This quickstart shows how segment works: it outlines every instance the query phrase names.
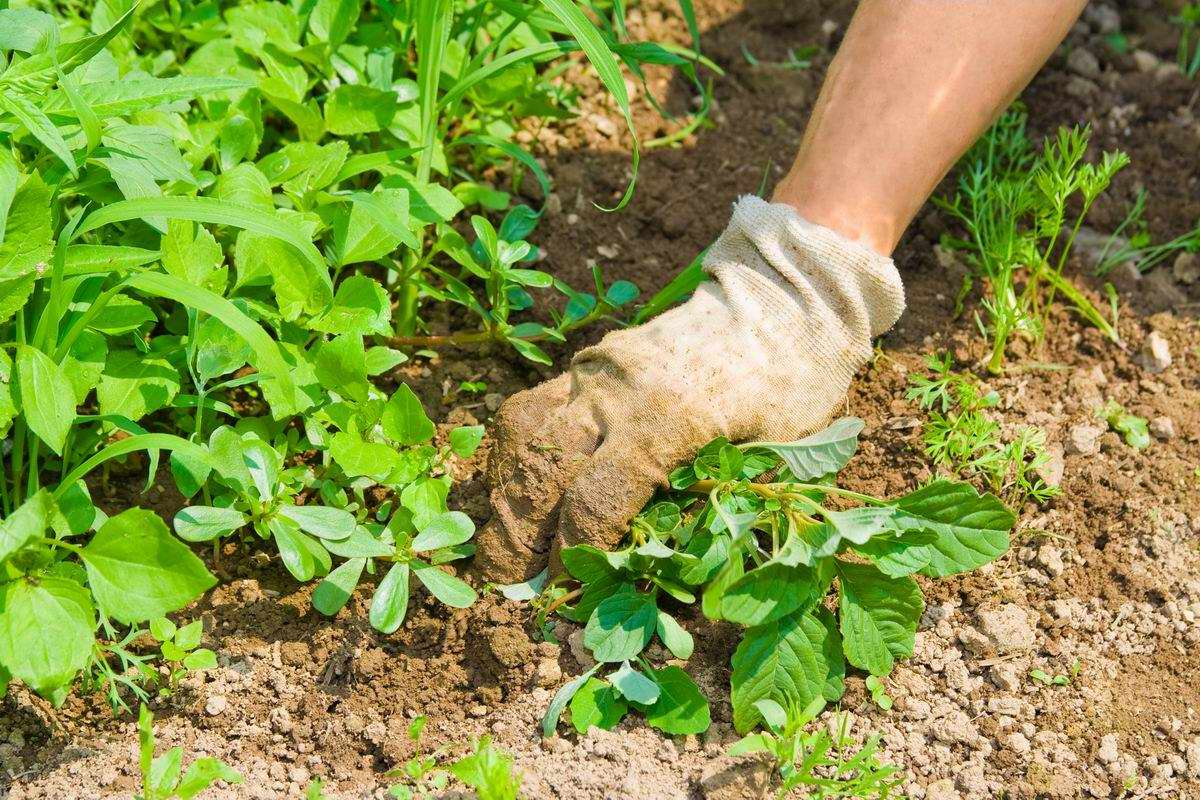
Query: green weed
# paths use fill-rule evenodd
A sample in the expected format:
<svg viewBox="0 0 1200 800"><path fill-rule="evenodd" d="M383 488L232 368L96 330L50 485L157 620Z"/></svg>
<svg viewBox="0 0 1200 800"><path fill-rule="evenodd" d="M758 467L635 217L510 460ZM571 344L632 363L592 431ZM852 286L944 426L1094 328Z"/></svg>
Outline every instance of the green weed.
<svg viewBox="0 0 1200 800"><path fill-rule="evenodd" d="M987 368L995 373L1002 371L1007 343L1015 334L1036 341L1044 339L1048 312L1059 292L1080 315L1114 341L1120 340L1115 327L1062 273L1078 232L1094 201L1108 186L1113 176L1130 162L1121 151L1105 153L1097 165L1082 161L1090 138L1090 128L1060 129L1056 136L1047 138L1039 154L1025 134L1026 115L1019 107L1007 112L964 157L954 196L934 198L934 202L962 225L964 237L944 236L942 245L964 255L971 270L963 291L965 297L973 281L983 282L982 316L976 315L977 326L992 343Z"/></svg>
<svg viewBox="0 0 1200 800"><path fill-rule="evenodd" d="M1040 473L1049 461L1044 431L1034 426L1021 427L1008 443L1001 441L999 424L987 416L987 411L1000 401L995 391L983 392L977 381L967 373L954 373L949 353L940 356L934 353L926 357L926 366L932 375L912 375L906 396L930 414L923 435L926 456L935 464L962 476L982 478L991 490L1014 506L1019 506L1030 500L1041 503L1060 494L1059 488L1047 484Z"/></svg>
<svg viewBox="0 0 1200 800"><path fill-rule="evenodd" d="M806 731L806 726L814 720L824 707L826 701L818 696L804 709L792 700L783 704L771 699L759 699L756 704L767 729L744 736L730 748L730 755L766 754L771 757L780 777L777 797L782 798L795 789L803 789L805 797L815 800L833 800L837 798L853 798L857 800L885 800L899 797L896 791L903 781L898 768L880 763L876 754L879 736L872 736L862 748L856 749L849 735L849 716L842 712L835 714L832 731L821 725Z"/></svg>
<svg viewBox="0 0 1200 800"><path fill-rule="evenodd" d="M1105 242L1097 259L1095 274L1100 276L1107 275L1115 266L1132 261L1140 272L1145 273L1164 261L1172 255L1181 252L1200 252L1200 223L1193 229L1168 241L1154 244L1143 216L1149 192L1143 188L1138 192L1126 216Z"/></svg>
<svg viewBox="0 0 1200 800"><path fill-rule="evenodd" d="M418 754L408 760L402 768L389 773L389 777L400 778L401 782L390 787L388 796L402 800L421 800L438 796L445 790L452 776L471 789L479 800L516 800L520 797L521 775L514 770L512 757L493 745L490 738L485 736L473 742L471 753L451 762L444 761L445 747L426 754L420 753L420 741L428 718L419 715L409 727L409 736L418 749Z"/></svg>
<svg viewBox="0 0 1200 800"><path fill-rule="evenodd" d="M156 743L153 728L153 714L144 704L140 709L138 724L139 740L139 765L142 778L142 792L134 796L139 800L190 800L202 793L218 780L231 784L241 784L242 776L218 759L210 757L204 757L193 760L185 772L183 768L183 747L176 746L163 755L155 756Z"/></svg>
<svg viewBox="0 0 1200 800"><path fill-rule="evenodd" d="M1189 78L1195 78L1200 72L1200 3L1189 3L1182 7L1179 14L1171 17L1171 21L1180 29L1180 38L1177 48L1177 64L1185 76Z"/></svg>
<svg viewBox="0 0 1200 800"><path fill-rule="evenodd" d="M686 671L673 664L657 668L645 651L656 636L675 659L690 659L695 642L676 617L682 607L697 604L707 618L732 622L744 630L731 662L733 724L743 734L764 720L762 700L805 708L816 700L832 702L841 697L847 664L880 678L890 673L898 659L911 655L924 601L913 574L939 577L978 568L1006 552L1014 517L993 494L979 494L968 484L939 480L888 502L837 486L835 477L855 453L862 421L846 417L823 431L796 442L759 442L734 446L721 438L704 447L693 462L671 474L672 491L647 507L632 524L628 544L613 553L582 544L561 550L567 575L543 587L537 603L540 620L553 611L584 625L583 642L598 663L558 691L543 721L543 734L551 735L569 704L572 725L581 732L592 726L612 728L631 710L643 714L648 724L672 735L701 733L710 723L710 705ZM518 596L528 595L533 586L509 587ZM771 482L753 483L768 474Z"/></svg>
<svg viewBox="0 0 1200 800"><path fill-rule="evenodd" d="M640 79L644 63L677 68L702 92L692 3L679 4L693 37L691 48L628 40L619 3L599 14L577 1L366 3L356 0L208 3L60 3L0 10L0 694L13 678L60 704L81 672L119 708L145 696L150 661L165 659L174 671L207 658L159 621L197 599L217 581L189 544L211 542L214 565L232 545L263 547L299 580L322 579L313 603L327 614L343 608L363 572L386 571L372 601L371 624L392 632L405 618L410 575L449 606L467 605L476 593L441 565L471 554L469 521L446 508L449 459L468 457L480 441L478 426L450 431L443 446L411 388L388 380L412 348L499 341L534 362L550 363L540 346L601 317L625 315L638 290L622 280L579 290L537 267L532 237L542 213L516 199L530 179L544 198L552 188L539 162L517 140L527 120L571 117L576 91L558 77L573 63L591 65L633 134L624 70ZM105 478L146 473L146 488L166 477L191 504L176 516L174 534L155 513L134 507L108 517L94 504L87 479L98 469ZM461 306L465 330L434 334L425 319L431 303ZM148 655L136 632L153 620L160 652ZM557 298L564 308L532 321L533 306ZM636 179L639 145L634 134L633 177L616 206L626 203Z"/></svg>
<svg viewBox="0 0 1200 800"><path fill-rule="evenodd" d="M1110 399L1104 406L1096 410L1096 416L1105 421L1113 431L1120 434L1127 444L1137 450L1146 449L1151 443L1151 438L1148 427L1148 419L1127 412L1123 406L1115 401Z"/></svg>

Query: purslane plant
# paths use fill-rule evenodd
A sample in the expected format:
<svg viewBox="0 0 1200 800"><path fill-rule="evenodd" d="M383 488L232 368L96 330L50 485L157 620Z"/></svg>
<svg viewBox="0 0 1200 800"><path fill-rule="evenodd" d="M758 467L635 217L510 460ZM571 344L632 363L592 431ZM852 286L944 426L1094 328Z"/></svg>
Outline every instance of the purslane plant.
<svg viewBox="0 0 1200 800"><path fill-rule="evenodd" d="M680 607L697 603L707 618L732 622L745 629L731 663L733 723L743 733L762 721L761 700L806 705L819 697L831 702L841 697L847 664L879 677L890 673L898 659L912 655L915 632L925 604L914 574L941 577L978 568L1007 551L1014 517L993 494L979 494L971 485L939 479L895 500L883 500L836 486L835 477L855 453L862 421L846 417L823 431L795 442L732 444L720 439L708 444L691 464L672 473L670 494L649 506L632 524L628 545L612 553L581 544L561 551L568 577L541 590L542 613L552 610L585 625L584 642L599 664L559 690L543 723L548 736L569 702L578 727L613 727L630 707L644 712L649 723L670 733L695 732L708 727L709 706L685 671L672 664L658 670L648 662L645 650L656 635L676 659L689 658L693 641L674 617ZM600 679L596 677L605 668L616 670Z"/></svg>

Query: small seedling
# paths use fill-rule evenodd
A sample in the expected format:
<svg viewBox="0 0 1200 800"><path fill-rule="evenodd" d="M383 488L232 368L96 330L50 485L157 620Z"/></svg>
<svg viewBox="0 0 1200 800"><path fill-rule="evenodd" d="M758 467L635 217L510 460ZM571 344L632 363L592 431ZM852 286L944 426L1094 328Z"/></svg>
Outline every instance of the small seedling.
<svg viewBox="0 0 1200 800"><path fill-rule="evenodd" d="M1151 443L1147 419L1127 412L1123 406L1114 400L1109 400L1105 405L1096 411L1096 415L1107 423L1112 430L1122 435L1125 442L1131 447L1138 450L1146 449Z"/></svg>
<svg viewBox="0 0 1200 800"><path fill-rule="evenodd" d="M514 770L512 757L493 745L488 735L472 743L472 753L449 763L444 762L445 746L425 755L419 751L422 734L428 721L426 716L420 715L410 725L408 734L419 752L401 768L388 773L388 777L402 779L401 783L391 786L388 791L390 797L400 800L427 800L442 796L452 775L474 791L478 800L516 800L520 795L521 775Z"/></svg>
<svg viewBox="0 0 1200 800"><path fill-rule="evenodd" d="M836 486L836 476L855 453L862 420L844 417L825 430L795 442L754 442L735 446L720 438L703 447L693 462L670 474L672 490L649 505L632 523L628 544L613 553L582 544L561 550L567 575L543 589L541 614L552 610L585 626L583 640L598 664L558 691L543 721L543 734L551 735L569 702L575 728L612 727L632 708L642 713L650 725L672 734L697 732L709 726L709 704L684 670L672 665L657 669L643 653L656 635L676 659L690 658L694 640L676 618L681 608L698 603L706 617L734 622L746 629L731 662L733 722L744 733L762 720L761 699L806 705L818 697L833 702L841 696L847 663L880 678L890 673L897 660L912 655L916 627L925 604L914 574L938 577L975 569L1006 552L1014 517L993 494L981 495L969 485L940 479L895 500L884 500ZM829 594L836 598L836 614L825 606ZM752 482L765 474L774 475L767 483ZM603 669L614 670L602 678L594 677Z"/></svg>
<svg viewBox="0 0 1200 800"><path fill-rule="evenodd" d="M934 202L961 223L965 237L943 236L942 246L964 254L970 268L962 293L965 298L975 281L983 282L983 315L975 315L979 328L991 342L991 355L986 365L992 373L1002 372L1007 344L1012 336L1023 336L1035 341L1044 340L1049 310L1060 292L1077 312L1115 342L1120 340L1115 327L1063 273L1080 228L1095 200L1107 189L1114 175L1130 162L1122 151L1104 153L1098 165L1082 161L1091 136L1090 128L1060 129L1056 136L1047 138L1039 155L1025 134L1027 114L1018 106L1004 114L963 159L956 193L951 198L934 197Z"/></svg>
<svg viewBox="0 0 1200 800"><path fill-rule="evenodd" d="M772 759L781 780L776 797L782 798L792 791L803 787L803 796L815 800L832 800L836 798L852 798L856 800L886 800L900 797L896 792L903 781L898 767L880 763L876 754L880 738L874 735L860 748L856 749L849 735L849 716L841 711L834 716L832 729L819 725L810 730L804 730L822 712L826 701L819 696L803 708L789 696L783 703L763 698L754 703L767 729L743 737L730 747L729 756L765 754Z"/></svg>
<svg viewBox="0 0 1200 800"><path fill-rule="evenodd" d="M887 693L885 684L883 680L877 676L873 675L868 675L865 681L865 685L870 694L871 699L881 710L888 711L893 707L893 698Z"/></svg>
<svg viewBox="0 0 1200 800"><path fill-rule="evenodd" d="M983 477L990 489L1014 506L1019 506L1030 500L1042 503L1058 495L1060 489L1045 482L1040 472L1049 462L1044 431L1034 426L1021 427L1007 444L1001 441L999 424L986 415L999 401L998 393L991 391L985 392L970 374L953 372L951 357L949 353L943 355L931 354L925 360L931 376L913 375L906 399L917 402L931 417L922 434L926 455L935 465L948 468L958 475Z"/></svg>
<svg viewBox="0 0 1200 800"><path fill-rule="evenodd" d="M182 769L183 763L183 748L177 745L162 756L154 756L156 744L153 728L153 714L144 704L140 710L138 723L139 739L139 763L142 780L142 792L136 795L137 800L190 800L199 795L217 781L223 781L230 784L241 784L242 776L218 759L210 757L196 758L184 773Z"/></svg>
<svg viewBox="0 0 1200 800"><path fill-rule="evenodd" d="M1171 17L1171 21L1180 29L1180 38L1177 48L1177 64L1185 76L1189 78L1195 78L1200 72L1200 3L1190 3L1183 6L1178 15Z"/></svg>

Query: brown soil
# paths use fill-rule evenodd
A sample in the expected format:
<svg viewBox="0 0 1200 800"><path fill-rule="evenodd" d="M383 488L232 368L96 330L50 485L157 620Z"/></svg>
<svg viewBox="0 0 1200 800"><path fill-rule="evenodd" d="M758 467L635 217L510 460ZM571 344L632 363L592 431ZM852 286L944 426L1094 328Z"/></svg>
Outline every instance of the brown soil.
<svg viewBox="0 0 1200 800"><path fill-rule="evenodd" d="M1056 314L1045 350L1016 354L1019 367L988 384L1004 398L996 413L1007 431L1025 423L1043 426L1060 462L1064 495L1046 506L1024 508L1013 550L999 562L962 579L926 582L927 608L915 654L887 682L897 705L885 714L869 702L855 677L841 706L853 712L857 734L881 733L886 757L906 770L909 796L931 800L1006 798L1200 797L1200 626L1200 324L1200 285L1176 283L1167 264L1139 281L1124 276L1121 330L1128 350L1112 346L1066 311ZM726 687L735 631L695 616L685 621L701 644L688 666L712 700L715 724L706 736L670 739L632 720L613 732L541 740L536 724L555 688L582 669L566 643L573 627L559 623L560 646L538 641L522 606L492 597L452 615L418 592L403 629L386 638L369 629L364 591L333 620L312 611L309 587L299 587L275 564L259 569L247 553L227 553L228 580L188 614L205 620L206 645L219 653L220 669L186 679L174 696L155 703L161 747L184 744L189 756L217 755L245 773L246 783L205 797L301 798L311 776L325 778L330 798L382 797L388 772L413 754L405 729L416 714L429 714L428 740L460 752L470 738L488 732L517 758L527 796L538 798L754 797L761 780L721 755L733 739ZM595 114L613 118L586 72L573 75L585 94L580 123L537 134L557 189L538 239L547 253L544 266L580 286L590 281L590 261L599 260L609 279L630 278L652 292L718 234L732 199L777 179L796 141L852 4L711 0L697 3L707 53L728 72L716 82L715 129L644 157L637 196L626 212L609 216L592 207L618 197L628 174L624 138L604 134ZM1100 35L1104 14L1093 8L1025 95L1035 135L1075 122L1094 125L1094 149L1122 147L1133 160L1088 224L1111 231L1140 186L1150 191L1147 221L1156 240L1181 234L1200 218L1200 127L1195 118L1200 84L1111 51ZM908 287L909 310L852 389L848 410L867 420L861 452L846 476L852 487L888 495L910 489L926 474L915 407L903 399L908 375L930 351L949 350L964 364L984 355L971 319L951 316L957 267L940 264L933 246L948 224L937 211L925 208L895 255ZM56 712L18 688L0 704L0 799L126 797L136 789L136 734L131 720L114 718L99 697L76 697ZM487 420L501 398L553 374L498 352L452 354L406 366L401 373L448 425ZM1171 418L1175 434L1138 453L1108 433L1095 456L1062 455L1062 446L1100 399L1115 398L1139 416ZM1131 41L1170 64L1174 46L1163 7L1145 0L1115 8ZM633 38L686 38L670 3L648 2L630 12ZM482 522L489 516L479 457L455 466L454 502ZM999 614L1035 636L991 652L979 650L980 628ZM1151 330L1168 338L1174 360L1162 374L1145 370L1136 356ZM813 69L801 72L767 65L807 42L825 47ZM658 76L650 87L673 110L688 108L691 88ZM1084 78L1065 67L1070 48L1088 48L1102 65L1099 78ZM1065 674L1078 662L1078 675L1066 686L1044 686L1028 678L1030 668ZM180 499L161 489L133 501L170 515ZM486 380L488 396L474 400L453 391L464 378ZM116 508L131 501L118 475L107 502ZM561 365L573 349L603 333L597 328L554 354ZM643 101L639 113L646 135L660 124ZM742 46L763 63L751 68Z"/></svg>

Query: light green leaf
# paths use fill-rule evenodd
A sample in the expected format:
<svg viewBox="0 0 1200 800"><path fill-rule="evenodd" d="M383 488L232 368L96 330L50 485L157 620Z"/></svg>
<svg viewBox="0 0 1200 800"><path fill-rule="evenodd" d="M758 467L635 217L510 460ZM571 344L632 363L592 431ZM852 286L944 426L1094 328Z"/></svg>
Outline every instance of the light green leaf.
<svg viewBox="0 0 1200 800"><path fill-rule="evenodd" d="M405 563L397 563L392 566L387 574L377 587L370 606L369 617L370 624L377 630L385 634L393 633L403 622L406 615L409 596L409 582L410 566Z"/></svg>
<svg viewBox="0 0 1200 800"><path fill-rule="evenodd" d="M364 275L351 275L339 285L331 307L323 314L310 323L311 329L333 334L388 335L390 331L391 309L389 297L381 285L373 279Z"/></svg>
<svg viewBox="0 0 1200 800"><path fill-rule="evenodd" d="M0 109L12 115L35 138L61 161L74 177L77 173L76 164L70 148L55 125L35 102L21 92L0 91Z"/></svg>
<svg viewBox="0 0 1200 800"><path fill-rule="evenodd" d="M150 413L166 407L178 392L180 385L180 376L169 360L132 350L119 350L110 353L96 390L97 399L102 414L115 414L136 421Z"/></svg>
<svg viewBox="0 0 1200 800"><path fill-rule="evenodd" d="M399 464L399 456L394 448L385 444L365 441L353 434L340 432L331 437L330 454L334 461L350 477L366 476L376 481L384 481Z"/></svg>
<svg viewBox="0 0 1200 800"><path fill-rule="evenodd" d="M890 578L873 566L839 561L837 567L840 584L840 625L846 658L850 663L875 675L887 675L892 669L895 659L912 656L916 628L924 608L923 598L919 587L912 578Z"/></svg>
<svg viewBox="0 0 1200 800"><path fill-rule="evenodd" d="M340 565L325 577L313 592L312 601L313 607L323 614L333 616L346 605L358 583L366 562L366 558L352 558Z"/></svg>
<svg viewBox="0 0 1200 800"><path fill-rule="evenodd" d="M324 107L326 126L331 133L342 136L377 132L387 127L396 111L397 97L393 91L385 91L364 85L343 84L330 93Z"/></svg>
<svg viewBox="0 0 1200 800"><path fill-rule="evenodd" d="M675 657L685 661L691 658L694 648L694 641L692 635L680 625L674 617L659 609L657 618L656 629L658 635L662 642Z"/></svg>
<svg viewBox="0 0 1200 800"><path fill-rule="evenodd" d="M389 399L382 413L381 421L385 434L395 442L405 445L423 444L432 438L436 430L434 424L427 416L419 399L407 384L401 384Z"/></svg>
<svg viewBox="0 0 1200 800"><path fill-rule="evenodd" d="M709 704L692 679L685 671L676 666L668 666L662 669L651 670L651 676L658 685L660 692L659 698L644 714L649 725L671 735L699 734L708 729L711 719Z"/></svg>
<svg viewBox="0 0 1200 800"><path fill-rule="evenodd" d="M630 666L629 662L625 660L617 671L607 677L615 689L629 701L643 705L652 705L660 698L660 688L658 684Z"/></svg>
<svg viewBox="0 0 1200 800"><path fill-rule="evenodd" d="M0 563L32 541L42 536L48 527L54 507L53 499L46 490L42 489L25 501L5 519L0 520Z"/></svg>
<svg viewBox="0 0 1200 800"><path fill-rule="evenodd" d="M285 567L298 581L306 582L312 579L316 573L317 565L312 551L306 542L307 537L299 531L298 526L286 519L277 516L269 519L268 526Z"/></svg>
<svg viewBox="0 0 1200 800"><path fill-rule="evenodd" d="M23 412L25 421L29 428L57 454L61 454L68 432L75 417L74 389L60 367L43 352L27 345L18 345L15 362L16 380L13 385L16 404Z"/></svg>
<svg viewBox="0 0 1200 800"><path fill-rule="evenodd" d="M590 670L566 683L556 692L542 720L542 734L544 738L548 738L556 732L558 721L561 714L573 697L592 677L599 669L602 664L596 664Z"/></svg>
<svg viewBox="0 0 1200 800"><path fill-rule="evenodd" d="M157 514L140 508L131 508L106 521L80 554L88 573L89 584L99 606L107 616L127 624L159 617L180 609L216 584L216 580L197 557L183 544L173 537Z"/></svg>
<svg viewBox="0 0 1200 800"><path fill-rule="evenodd" d="M921 572L934 578L974 569L992 561L1007 551L1015 518L993 494L981 495L969 484L938 480L897 500L896 505L899 511L895 521L901 530L931 530L937 537L923 553L920 548L911 548L911 560L918 562L927 555Z"/></svg>
<svg viewBox="0 0 1200 800"><path fill-rule="evenodd" d="M654 598L649 595L635 592L624 592L607 598L599 603L585 626L584 642L598 662L616 663L634 658L648 645L655 632L657 621L657 608Z"/></svg>
<svg viewBox="0 0 1200 800"><path fill-rule="evenodd" d="M449 435L449 441L452 452L462 458L469 458L475 453L484 435L484 426L480 425L464 426L453 429Z"/></svg>
<svg viewBox="0 0 1200 800"><path fill-rule="evenodd" d="M411 563L413 572L430 593L444 604L456 608L467 608L477 600L477 594L468 584L436 567L414 559Z"/></svg>
<svg viewBox="0 0 1200 800"><path fill-rule="evenodd" d="M87 589L75 581L46 575L36 578L26 576L0 585L0 666L43 696L63 697L64 689L87 664L94 644L95 614Z"/></svg>
<svg viewBox="0 0 1200 800"><path fill-rule="evenodd" d="M361 335L356 334L344 334L322 344L317 353L314 365L317 378L324 387L332 390L345 397L361 403L367 400L369 389L367 377L366 358Z"/></svg>
<svg viewBox="0 0 1200 800"><path fill-rule="evenodd" d="M300 529L318 538L337 541L346 539L354 532L357 524L353 515L345 510L327 506L311 505L301 506L286 504L280 507L279 513L296 523Z"/></svg>
<svg viewBox="0 0 1200 800"><path fill-rule="evenodd" d="M838 420L822 431L793 442L755 442L739 445L740 449L746 450L759 448L768 450L781 457L799 481L809 481L841 470L857 450L857 438L864 426L863 420L852 417L846 417Z"/></svg>
<svg viewBox="0 0 1200 800"><path fill-rule="evenodd" d="M721 616L725 619L747 626L760 625L812 607L819 600L817 577L813 570L802 565L790 566L777 562L771 562L752 570L736 580L725 590L721 604Z"/></svg>
<svg viewBox="0 0 1200 800"><path fill-rule="evenodd" d="M585 734L593 726L609 731L618 724L628 711L628 704L609 683L595 678L588 675L586 680L570 698L571 724L581 734Z"/></svg>
<svg viewBox="0 0 1200 800"><path fill-rule="evenodd" d="M248 519L242 512L235 509L207 506L192 506L179 510L174 519L175 531L180 538L190 542L205 542L228 535L248 523Z"/></svg>
<svg viewBox="0 0 1200 800"><path fill-rule="evenodd" d="M470 517L460 511L449 511L432 517L421 529L411 544L413 551L424 552L465 543L474 535L475 527Z"/></svg>

